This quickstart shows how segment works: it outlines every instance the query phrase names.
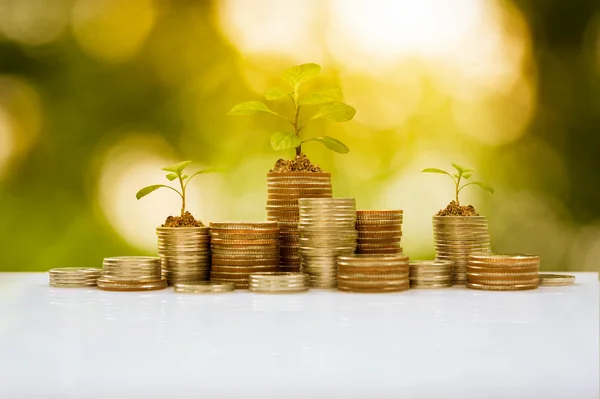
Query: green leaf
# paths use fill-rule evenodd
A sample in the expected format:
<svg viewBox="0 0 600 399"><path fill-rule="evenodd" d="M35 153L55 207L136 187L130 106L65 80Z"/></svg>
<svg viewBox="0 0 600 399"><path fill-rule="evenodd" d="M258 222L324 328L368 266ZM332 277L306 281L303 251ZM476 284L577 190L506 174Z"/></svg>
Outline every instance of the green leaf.
<svg viewBox="0 0 600 399"><path fill-rule="evenodd" d="M294 148L299 146L303 143L298 136L294 132L290 132L286 133L277 131L271 135L271 145L274 150L282 150Z"/></svg>
<svg viewBox="0 0 600 399"><path fill-rule="evenodd" d="M305 140L304 142L315 141L319 142L325 145L329 149L338 153L345 154L349 152L349 148L344 144L340 141L332 137L328 136L320 136L322 137L317 137Z"/></svg>
<svg viewBox="0 0 600 399"><path fill-rule="evenodd" d="M348 121L352 119L356 113L355 109L349 105L342 102L332 102L321 105L318 111L311 119L316 119L323 118L331 120L338 122L344 122Z"/></svg>
<svg viewBox="0 0 600 399"><path fill-rule="evenodd" d="M162 168L163 171L172 172L177 174L177 176L181 175L181 172L192 162L191 160L187 160L179 163Z"/></svg>
<svg viewBox="0 0 600 399"><path fill-rule="evenodd" d="M254 114L258 112L266 112L273 113L267 106L267 105L262 102L258 101L249 101L247 102L239 103L232 108L228 113L228 115L235 115L239 116L244 115L250 115Z"/></svg>
<svg viewBox="0 0 600 399"><path fill-rule="evenodd" d="M225 170L221 168L206 168L208 169L201 170L191 175L185 184L185 187L187 187L188 183L196 176L202 174L206 174L210 173L221 172Z"/></svg>
<svg viewBox="0 0 600 399"><path fill-rule="evenodd" d="M178 178L179 177L178 174L174 173L168 173L166 176L166 178L170 181L172 181Z"/></svg>
<svg viewBox="0 0 600 399"><path fill-rule="evenodd" d="M338 86L335 86L314 91L305 95L300 98L299 103L300 105L319 104L328 103L330 102L341 101L343 97L342 89Z"/></svg>
<svg viewBox="0 0 600 399"><path fill-rule="evenodd" d="M312 63L308 63L289 68L283 72L283 77L290 85L294 87L311 79L318 75L320 72L321 68L318 64Z"/></svg>
<svg viewBox="0 0 600 399"><path fill-rule="evenodd" d="M453 175L455 178L459 178L461 176L457 173Z"/></svg>
<svg viewBox="0 0 600 399"><path fill-rule="evenodd" d="M184 175L180 178L182 178L182 180L186 180L189 176L188 175Z"/></svg>
<svg viewBox="0 0 600 399"><path fill-rule="evenodd" d="M471 168L466 168L461 166L457 164L452 163L452 166L461 174L467 173L468 172L472 172L476 170Z"/></svg>
<svg viewBox="0 0 600 399"><path fill-rule="evenodd" d="M492 187L480 182L472 182L468 184L473 184L478 186L487 191L493 194L494 193L494 189Z"/></svg>
<svg viewBox="0 0 600 399"><path fill-rule="evenodd" d="M426 168L422 170L422 172L427 173L436 173L450 175L449 173L443 170L436 168Z"/></svg>
<svg viewBox="0 0 600 399"><path fill-rule="evenodd" d="M174 188L164 185L152 185L143 188L137 192L136 197L138 200L149 194L154 191L162 187L173 189Z"/></svg>
<svg viewBox="0 0 600 399"><path fill-rule="evenodd" d="M468 179L473 175L470 173L466 173L462 175L462 178L467 179Z"/></svg>
<svg viewBox="0 0 600 399"><path fill-rule="evenodd" d="M265 95L266 100L278 100L283 98L289 95L290 93L280 87L270 87Z"/></svg>

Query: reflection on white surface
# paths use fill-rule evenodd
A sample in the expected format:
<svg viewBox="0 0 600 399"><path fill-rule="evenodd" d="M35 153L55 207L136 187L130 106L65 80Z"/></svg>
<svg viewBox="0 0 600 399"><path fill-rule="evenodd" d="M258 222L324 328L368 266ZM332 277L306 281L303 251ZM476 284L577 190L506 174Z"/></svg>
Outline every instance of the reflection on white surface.
<svg viewBox="0 0 600 399"><path fill-rule="evenodd" d="M485 292L457 288L431 291L415 290L397 294L365 295L323 291L286 295L264 295L241 291L228 294L202 295L177 294L170 290L142 293L117 293L85 289L57 289L48 287L46 274L0 274L0 357L0 398L41 396L134 398L141 397L311 397L578 398L598 398L598 338L598 275L594 273L577 274L577 286L545 288L527 292Z"/></svg>

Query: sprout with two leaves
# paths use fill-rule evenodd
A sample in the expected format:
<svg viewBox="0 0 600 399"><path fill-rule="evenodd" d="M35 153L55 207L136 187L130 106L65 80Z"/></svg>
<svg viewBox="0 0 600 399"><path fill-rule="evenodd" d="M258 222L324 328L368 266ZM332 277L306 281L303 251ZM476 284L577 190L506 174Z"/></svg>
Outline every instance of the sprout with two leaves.
<svg viewBox="0 0 600 399"><path fill-rule="evenodd" d="M192 174L190 176L183 174L184 169L191 164L192 161L188 160L162 168L162 170L167 172L166 177L169 181L173 181L177 180L180 186L180 190L170 186L161 184L152 185L142 188L137 192L136 197L138 200L160 188L166 188L175 192L180 196L182 201L181 212L181 216L182 220L186 214L186 190L189 183L193 178L201 174L213 173L219 171L218 169L212 168L201 170Z"/></svg>
<svg viewBox="0 0 600 399"><path fill-rule="evenodd" d="M457 206L460 206L459 197L459 193L466 187L472 185L476 185L489 192L494 194L494 189L486 184L480 182L474 181L466 183L461 186L461 180L463 179L468 180L472 175L472 173L476 170L471 168L466 168L459 165L453 163L452 165L456 170L458 172L453 175L450 173L441 169L433 168L427 168L422 170L422 172L429 173L435 173L448 175L455 183L455 199Z"/></svg>
<svg viewBox="0 0 600 399"><path fill-rule="evenodd" d="M347 146L335 138L328 136L322 136L303 139L300 134L309 122L319 119L327 119L338 122L345 122L351 120L357 111L351 106L342 102L342 91L340 87L336 86L319 89L306 93L302 91L303 84L320 74L321 68L318 64L308 63L292 67L284 71L283 78L289 85L288 89L280 87L271 87L264 96L268 100L291 100L293 107L293 116L289 118L272 110L264 103L260 101L250 101L237 104L229 111L227 115L250 115L260 112L270 113L286 121L291 125L291 129L287 131L277 131L271 135L271 145L274 150L284 150L294 148L298 157L302 153L302 145L308 142L319 142L329 149L339 153L346 154L349 150ZM315 113L300 121L300 110L311 105L319 106Z"/></svg>

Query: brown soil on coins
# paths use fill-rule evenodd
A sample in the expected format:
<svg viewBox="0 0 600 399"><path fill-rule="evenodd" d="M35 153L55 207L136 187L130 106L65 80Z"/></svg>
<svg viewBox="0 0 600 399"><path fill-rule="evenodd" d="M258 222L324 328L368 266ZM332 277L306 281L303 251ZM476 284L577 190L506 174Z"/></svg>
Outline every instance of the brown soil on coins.
<svg viewBox="0 0 600 399"><path fill-rule="evenodd" d="M440 210L435 216L479 216L474 207L471 205L464 206L460 205L455 201L451 201L449 205L444 209Z"/></svg>
<svg viewBox="0 0 600 399"><path fill-rule="evenodd" d="M202 222L198 220L196 220L190 212L186 211L183 217L179 216L169 216L161 227L202 227L204 226Z"/></svg>
<svg viewBox="0 0 600 399"><path fill-rule="evenodd" d="M269 173L301 172L323 172L323 170L317 165L312 164L310 160L303 154L299 154L294 159L290 160L279 159L272 170L271 169Z"/></svg>

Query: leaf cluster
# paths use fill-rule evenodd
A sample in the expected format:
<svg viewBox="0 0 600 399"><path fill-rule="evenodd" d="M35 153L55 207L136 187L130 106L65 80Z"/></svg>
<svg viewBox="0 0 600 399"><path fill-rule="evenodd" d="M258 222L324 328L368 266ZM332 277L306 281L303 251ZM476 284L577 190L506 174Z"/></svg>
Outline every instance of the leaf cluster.
<svg viewBox="0 0 600 399"><path fill-rule="evenodd" d="M287 88L279 87L272 87L267 90L265 97L268 101L290 100L294 107L294 114L291 119L272 110L264 103L260 101L250 101L237 104L227 114L240 116L255 114L261 112L272 114L286 121L292 125L293 131L278 131L273 133L270 140L272 148L276 150L282 150L295 148L299 151L303 143L311 142L319 142L329 149L341 153L345 153L349 151L348 147L340 141L330 136L322 136L305 139L300 139L300 133L306 125L312 121L320 119L326 119L338 122L345 122L351 120L357 111L351 106L342 102L343 96L341 87L335 86L318 89L306 93L302 93L302 85L317 76L322 69L318 64L308 63L289 68L283 72L283 80L288 84ZM305 117L304 121L299 120L300 109L307 106L318 106L317 110L311 116Z"/></svg>
<svg viewBox="0 0 600 399"><path fill-rule="evenodd" d="M166 188L175 191L185 202L185 195L187 186L192 179L198 175L221 171L216 168L210 168L198 171L188 176L182 172L193 162L189 160L162 168L163 171L167 172L165 177L170 181L179 180L180 186L180 190L170 186L161 184L152 185L142 188L137 192L136 197L138 200L160 188Z"/></svg>
<svg viewBox="0 0 600 399"><path fill-rule="evenodd" d="M441 169L435 168L426 168L422 170L422 172L429 173L435 173L448 175L454 182L456 187L456 202L459 203L458 194L466 187L470 185L475 185L491 193L494 193L494 189L488 185L481 182L476 181L468 182L461 186L460 183L462 179L466 180L470 179L475 169L463 167L457 164L453 163L452 165L457 172L453 174Z"/></svg>

